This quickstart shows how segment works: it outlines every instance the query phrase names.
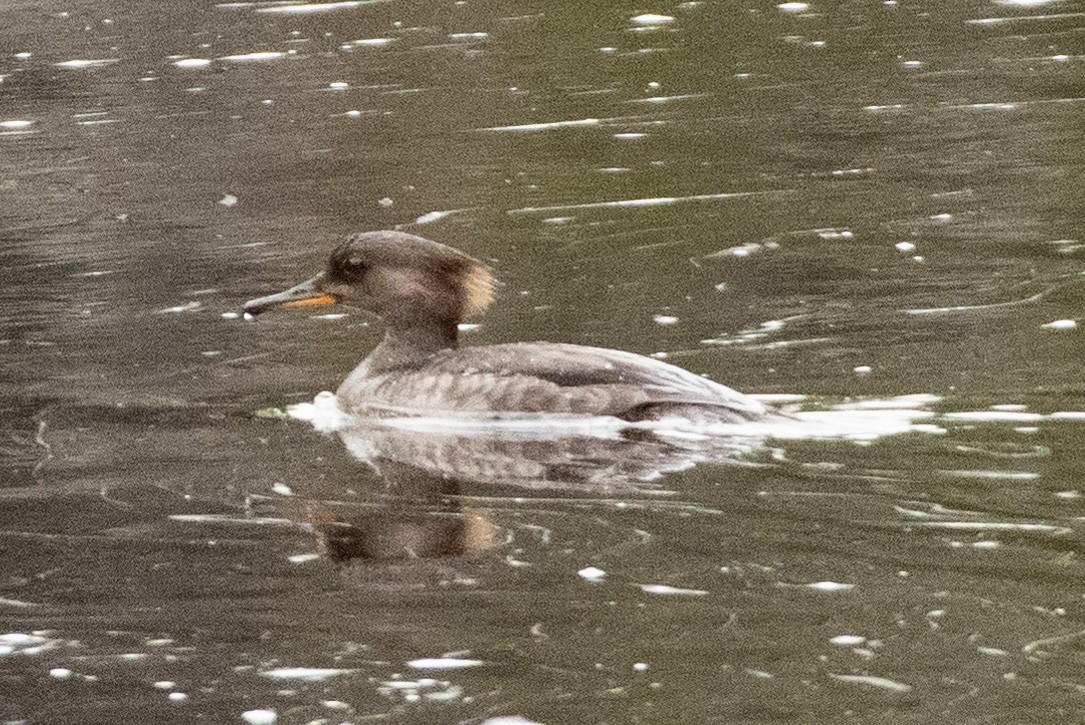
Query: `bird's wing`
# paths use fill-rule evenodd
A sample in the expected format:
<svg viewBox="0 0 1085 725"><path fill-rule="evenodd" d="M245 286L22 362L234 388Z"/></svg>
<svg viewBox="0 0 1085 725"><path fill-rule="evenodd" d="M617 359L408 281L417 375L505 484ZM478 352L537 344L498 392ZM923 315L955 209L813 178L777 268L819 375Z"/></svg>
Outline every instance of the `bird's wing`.
<svg viewBox="0 0 1085 725"><path fill-rule="evenodd" d="M664 362L628 352L558 343L516 343L441 351L419 368L384 372L365 385L368 390L349 393L364 407L381 406L488 412L569 413L626 417L650 406L683 405L708 406L727 410L740 418L750 419L767 413L763 404L731 389Z"/></svg>

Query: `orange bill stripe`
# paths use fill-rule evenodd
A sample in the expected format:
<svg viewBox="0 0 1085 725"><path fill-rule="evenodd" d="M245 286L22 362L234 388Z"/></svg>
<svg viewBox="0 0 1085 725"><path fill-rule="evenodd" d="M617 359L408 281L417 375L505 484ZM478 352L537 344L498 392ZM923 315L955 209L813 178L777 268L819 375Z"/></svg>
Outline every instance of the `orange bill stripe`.
<svg viewBox="0 0 1085 725"><path fill-rule="evenodd" d="M281 306L285 308L302 308L328 306L333 305L337 303L337 298L330 295L318 295L318 296L291 301L282 304Z"/></svg>

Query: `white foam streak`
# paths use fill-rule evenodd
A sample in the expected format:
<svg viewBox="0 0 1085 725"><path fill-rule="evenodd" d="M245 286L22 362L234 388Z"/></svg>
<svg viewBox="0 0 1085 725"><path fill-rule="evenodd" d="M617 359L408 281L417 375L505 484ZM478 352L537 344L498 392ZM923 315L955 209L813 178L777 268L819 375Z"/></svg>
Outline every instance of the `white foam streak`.
<svg viewBox="0 0 1085 725"><path fill-rule="evenodd" d="M389 45L396 41L394 38L370 38L368 39L360 39L349 42L349 45L360 47L381 47Z"/></svg>
<svg viewBox="0 0 1085 725"><path fill-rule="evenodd" d="M218 59L222 61L233 62L256 62L274 60L285 57L286 53L275 51L262 51L243 54L238 54L223 56Z"/></svg>
<svg viewBox="0 0 1085 725"><path fill-rule="evenodd" d="M1054 412L1048 415L1008 410L992 410L951 412L943 414L942 418L951 421L980 422L1000 422L1027 423L1046 421L1080 421L1085 420L1085 411L1062 411Z"/></svg>
<svg viewBox="0 0 1085 725"><path fill-rule="evenodd" d="M948 109L961 110L985 110L1008 111L1018 110L1019 105L1015 103L1005 102L984 102L982 103L963 104L944 106Z"/></svg>
<svg viewBox="0 0 1085 725"><path fill-rule="evenodd" d="M446 210L442 211L432 211L422 215L415 219L415 223L421 225L427 224L439 221L458 212L459 210Z"/></svg>
<svg viewBox="0 0 1085 725"><path fill-rule="evenodd" d="M167 517L171 520L180 522L191 523L235 524L264 526L268 525L277 526L292 526L296 524L293 520L284 518L260 517L247 518L216 514L176 514Z"/></svg>
<svg viewBox="0 0 1085 725"><path fill-rule="evenodd" d="M831 581L820 581L810 583L806 585L809 588L821 591L827 592L850 591L854 589L856 585Z"/></svg>
<svg viewBox="0 0 1085 725"><path fill-rule="evenodd" d="M273 725L277 720L277 711L273 709L256 709L246 711L241 714L241 718L250 725Z"/></svg>
<svg viewBox="0 0 1085 725"><path fill-rule="evenodd" d="M666 596L706 596L709 592L704 590L680 588L667 585L657 584L637 584L636 586L646 593L650 594Z"/></svg>
<svg viewBox="0 0 1085 725"><path fill-rule="evenodd" d="M710 426L708 432L733 437L744 437L771 438L783 440L818 440L839 439L861 441L875 440L882 437L910 432L936 433L941 430L936 427L919 425L915 421L933 418L935 414L930 411L901 408L902 409L805 411L794 413L794 419L769 422L746 423L723 426Z"/></svg>
<svg viewBox="0 0 1085 725"><path fill-rule="evenodd" d="M81 69L101 67L119 62L120 59L113 58L111 59L76 59L55 63L55 67L70 69Z"/></svg>
<svg viewBox="0 0 1085 725"><path fill-rule="evenodd" d="M833 679L844 683L863 684L896 692L907 692L913 690L912 686L888 678L864 675L850 675L831 673L828 675Z"/></svg>
<svg viewBox="0 0 1085 725"><path fill-rule="evenodd" d="M350 669L330 668L284 667L262 672L262 676L282 680L300 680L310 682L318 682L327 680L342 674L349 673L355 671Z"/></svg>
<svg viewBox="0 0 1085 725"><path fill-rule="evenodd" d="M293 4L276 5L258 8L254 12L261 13L290 14L304 14L326 12L356 8L364 4L372 4L380 0L344 0L339 2L319 3Z"/></svg>
<svg viewBox="0 0 1085 725"><path fill-rule="evenodd" d="M172 62L175 67L187 69L194 68L204 68L210 66L211 63L211 59L195 58L184 58Z"/></svg>
<svg viewBox="0 0 1085 725"><path fill-rule="evenodd" d="M662 104L671 102L705 97L707 94L679 94L681 95L664 96L660 96L637 99L626 101L629 103L652 104Z"/></svg>
<svg viewBox="0 0 1085 725"><path fill-rule="evenodd" d="M1085 17L1085 12L1068 12L1070 13L1051 14L1027 16L1005 17L992 17L968 20L967 24L990 25L996 25L1029 21L1044 21L1059 20Z"/></svg>
<svg viewBox="0 0 1085 725"><path fill-rule="evenodd" d="M924 521L912 525L927 528L934 528L961 531L1003 531L1027 533L1042 533L1058 535L1064 535L1070 533L1071 529L1050 524L999 522L948 521L939 522Z"/></svg>
<svg viewBox="0 0 1085 725"><path fill-rule="evenodd" d="M834 410L889 410L915 408L921 406L931 405L942 400L941 396L930 394L911 394L896 396L885 399L873 399L841 404L834 406Z"/></svg>
<svg viewBox="0 0 1085 725"><path fill-rule="evenodd" d="M545 213L589 209L612 208L637 208L663 206L689 202L715 201L769 194L778 192L726 192L722 193L695 195L680 197L662 197L631 199L540 207L527 207L511 210L507 213L511 215L520 214Z"/></svg>
<svg viewBox="0 0 1085 725"><path fill-rule="evenodd" d="M1041 414L1001 410L986 410L982 411L969 411L953 412L944 414L945 418L951 420L993 422L1035 422L1043 420L1045 416Z"/></svg>
<svg viewBox="0 0 1085 725"><path fill-rule="evenodd" d="M1038 479L1040 475L1036 472L1022 471L986 470L941 470L940 474L960 478L967 478L993 480L1003 479L1006 480L1018 480L1025 481Z"/></svg>
<svg viewBox="0 0 1085 725"><path fill-rule="evenodd" d="M580 577L586 580L595 582L603 580L606 576L606 571L593 566L589 566L582 569L577 572Z"/></svg>
<svg viewBox="0 0 1085 725"><path fill-rule="evenodd" d="M651 13L647 13L630 18L630 22L639 25L644 26L663 25L671 23L676 19L672 16Z"/></svg>
<svg viewBox="0 0 1085 725"><path fill-rule="evenodd" d="M857 646L866 642L866 638L859 635L852 635L844 634L832 637L829 641L832 644L839 646Z"/></svg>
<svg viewBox="0 0 1085 725"><path fill-rule="evenodd" d="M407 662L406 665L414 669L428 670L435 669L460 669L480 666L484 664L482 660L447 657L440 658L421 658Z"/></svg>
<svg viewBox="0 0 1085 725"><path fill-rule="evenodd" d="M481 129L486 131L507 132L528 132L575 127L598 126L601 121L597 118L587 118L585 119L540 123L492 127Z"/></svg>

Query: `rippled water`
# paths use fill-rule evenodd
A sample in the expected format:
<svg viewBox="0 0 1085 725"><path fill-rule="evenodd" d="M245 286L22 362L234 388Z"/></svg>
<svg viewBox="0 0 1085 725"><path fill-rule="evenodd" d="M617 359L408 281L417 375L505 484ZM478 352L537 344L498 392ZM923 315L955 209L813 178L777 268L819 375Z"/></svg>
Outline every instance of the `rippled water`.
<svg viewBox="0 0 1085 725"><path fill-rule="evenodd" d="M1085 706L1082 477L1085 424L1081 347L1085 18L1074 2L632 3L449 2L221 3L7 3L0 26L0 328L3 483L0 489L0 720L15 722L481 723L1072 722ZM533 438L516 432L368 429L333 438L275 413L333 387L378 339L377 323L362 316L278 315L250 325L234 315L244 300L304 279L347 232L400 226L492 261L505 287L466 345L546 338L651 353L794 410L801 427L668 441L608 434Z"/></svg>

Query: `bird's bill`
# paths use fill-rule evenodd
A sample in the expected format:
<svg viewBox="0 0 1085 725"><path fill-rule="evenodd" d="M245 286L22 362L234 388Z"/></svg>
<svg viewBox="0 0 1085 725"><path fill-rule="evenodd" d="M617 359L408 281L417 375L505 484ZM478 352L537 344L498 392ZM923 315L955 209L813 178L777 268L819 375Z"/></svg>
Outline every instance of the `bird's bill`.
<svg viewBox="0 0 1085 725"><path fill-rule="evenodd" d="M278 308L287 309L321 307L337 304L339 300L335 296L322 292L319 288L321 275L313 278L279 293L254 299L245 303L243 310L248 315L255 316L267 311Z"/></svg>

